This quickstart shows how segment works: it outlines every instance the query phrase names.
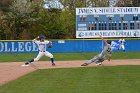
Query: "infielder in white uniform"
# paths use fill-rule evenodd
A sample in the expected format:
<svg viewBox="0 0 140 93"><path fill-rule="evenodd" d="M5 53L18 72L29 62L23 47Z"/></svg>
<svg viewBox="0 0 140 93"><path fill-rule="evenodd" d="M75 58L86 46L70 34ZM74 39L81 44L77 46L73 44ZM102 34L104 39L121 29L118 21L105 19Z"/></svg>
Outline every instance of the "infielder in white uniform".
<svg viewBox="0 0 140 93"><path fill-rule="evenodd" d="M119 41L119 45L120 43L118 50L122 49L125 53L125 48L124 43L127 42L123 39L125 38L121 38Z"/></svg>
<svg viewBox="0 0 140 93"><path fill-rule="evenodd" d="M37 44L39 48L39 52L36 58L33 59L25 63L25 65L27 65L31 63L32 62L38 61L41 57L45 55L46 56L47 56L51 59L52 65L53 67L55 65L53 55L49 52L45 49L47 49L47 45L49 45L50 49L52 45L52 42L47 40L43 40L45 39L45 36L41 35L42 36L38 36L36 39L32 40L33 42ZM38 38L39 40L40 41L37 40Z"/></svg>
<svg viewBox="0 0 140 93"><path fill-rule="evenodd" d="M81 65L82 66L86 66L94 62L96 62L96 65L101 65L104 60L108 59L109 62L112 54L111 45L111 40L107 40L107 41L102 38L104 37L100 36L100 37L104 42L104 47L101 53L94 57L90 60Z"/></svg>

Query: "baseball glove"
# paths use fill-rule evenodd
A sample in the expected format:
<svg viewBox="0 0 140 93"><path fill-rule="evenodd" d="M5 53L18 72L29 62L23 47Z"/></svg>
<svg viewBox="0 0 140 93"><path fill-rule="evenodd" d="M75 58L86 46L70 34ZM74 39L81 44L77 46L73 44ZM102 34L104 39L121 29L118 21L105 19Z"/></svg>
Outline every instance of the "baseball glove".
<svg viewBox="0 0 140 93"><path fill-rule="evenodd" d="M38 35L35 39L38 41L40 40Z"/></svg>
<svg viewBox="0 0 140 93"><path fill-rule="evenodd" d="M48 45L48 48L52 48L52 44L51 41Z"/></svg>
<svg viewBox="0 0 140 93"><path fill-rule="evenodd" d="M48 45L48 48L52 48L52 45Z"/></svg>

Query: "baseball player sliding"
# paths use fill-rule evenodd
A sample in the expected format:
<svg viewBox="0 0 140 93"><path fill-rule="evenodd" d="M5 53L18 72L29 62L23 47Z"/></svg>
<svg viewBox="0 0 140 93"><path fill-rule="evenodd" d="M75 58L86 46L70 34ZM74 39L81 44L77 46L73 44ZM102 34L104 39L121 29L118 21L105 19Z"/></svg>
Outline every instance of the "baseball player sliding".
<svg viewBox="0 0 140 93"><path fill-rule="evenodd" d="M124 44L126 41L123 39L125 38L121 38L119 41L120 46L119 46L118 50L122 49L125 53L125 49Z"/></svg>
<svg viewBox="0 0 140 93"><path fill-rule="evenodd" d="M47 40L43 40L45 39L45 36L41 35L42 36L39 36L33 40L32 41L38 45L39 49L39 53L36 58L33 59L25 63L24 66L27 66L28 65L32 62L38 61L41 57L45 55L46 56L50 57L52 65L53 66L55 66L54 59L52 54L46 50L47 44L50 49L52 46L52 42ZM39 39L39 40L38 41L38 39Z"/></svg>
<svg viewBox="0 0 140 93"><path fill-rule="evenodd" d="M104 60L108 59L109 62L112 54L111 45L111 40L106 40L108 41L104 40L104 39L101 35L100 37L104 42L104 47L101 53L94 57L90 60L80 66L86 66L94 62L96 62L96 65L101 65Z"/></svg>

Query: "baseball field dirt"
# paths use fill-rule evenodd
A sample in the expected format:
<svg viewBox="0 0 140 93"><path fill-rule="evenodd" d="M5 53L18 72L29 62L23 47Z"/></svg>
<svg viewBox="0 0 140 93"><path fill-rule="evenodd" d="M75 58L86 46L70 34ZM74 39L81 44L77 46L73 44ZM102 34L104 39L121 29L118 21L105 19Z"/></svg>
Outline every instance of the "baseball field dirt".
<svg viewBox="0 0 140 93"><path fill-rule="evenodd" d="M77 67L81 67L81 63L82 64L86 61L84 60L78 60L74 61L56 61L56 66L51 66L51 63L49 62L36 62L27 67L22 67L21 65L25 63L21 62L12 62L0 63L0 86L9 82L16 79L29 73L39 69L43 69L56 68L68 68ZM140 59L129 59L125 60L111 60L110 62L108 61L104 61L102 66L110 66L125 65L140 65ZM93 64L89 65L90 66L96 66L94 62Z"/></svg>

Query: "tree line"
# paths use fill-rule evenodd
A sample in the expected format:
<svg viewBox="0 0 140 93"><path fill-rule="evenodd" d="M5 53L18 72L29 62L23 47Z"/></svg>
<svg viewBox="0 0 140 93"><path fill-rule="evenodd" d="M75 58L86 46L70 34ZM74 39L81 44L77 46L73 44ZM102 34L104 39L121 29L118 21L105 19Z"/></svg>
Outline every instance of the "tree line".
<svg viewBox="0 0 140 93"><path fill-rule="evenodd" d="M59 0L56 2L55 3L56 0L1 0L0 3L0 40L26 40L31 39L37 36L38 35L45 35L47 38L52 39L67 39L71 38L71 39L75 38L76 28L76 20L75 9L78 7L108 7L109 5L109 0ZM116 5L117 6L124 7L128 6L130 7L139 6L139 3L138 3L140 0L120 0L121 2L122 3L117 2ZM59 5L56 4L60 3L59 4Z"/></svg>

